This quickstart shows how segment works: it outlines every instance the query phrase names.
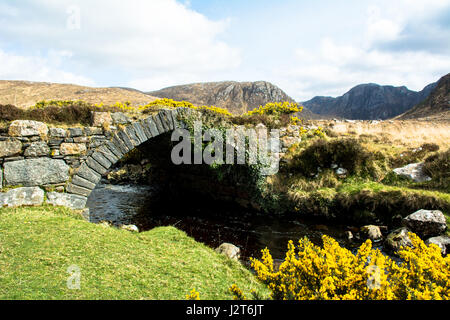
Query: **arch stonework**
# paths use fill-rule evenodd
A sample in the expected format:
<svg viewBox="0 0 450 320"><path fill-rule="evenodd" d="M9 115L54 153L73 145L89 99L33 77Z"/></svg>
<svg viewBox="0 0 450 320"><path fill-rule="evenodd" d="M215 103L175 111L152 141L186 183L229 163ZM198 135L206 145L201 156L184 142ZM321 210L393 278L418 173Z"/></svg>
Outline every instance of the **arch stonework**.
<svg viewBox="0 0 450 320"><path fill-rule="evenodd" d="M176 109L163 109L153 116L132 123L122 129L117 130L112 137L101 145L97 147L91 155L87 157L86 161L75 171L66 189L66 193L74 195L80 201L85 203L93 190L100 181L102 176L115 164L128 153L137 147L151 139L160 135L174 130L178 128L186 128L186 126L182 121L178 120L178 115L192 111L187 108L178 108Z"/></svg>

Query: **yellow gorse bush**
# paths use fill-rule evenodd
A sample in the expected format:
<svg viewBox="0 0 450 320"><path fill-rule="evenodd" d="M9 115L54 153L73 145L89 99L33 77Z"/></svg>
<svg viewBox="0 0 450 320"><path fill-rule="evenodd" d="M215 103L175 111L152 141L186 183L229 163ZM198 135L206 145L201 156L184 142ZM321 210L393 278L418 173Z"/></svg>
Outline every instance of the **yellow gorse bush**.
<svg viewBox="0 0 450 320"><path fill-rule="evenodd" d="M303 300L307 299L340 300L348 300L435 299L450 299L450 258L441 256L440 249L435 245L426 246L420 238L413 234L409 234L414 248L407 247L403 248L398 252L402 262L398 263L383 254L378 250L372 248L372 242L368 240L360 246L356 254L340 246L337 241L327 236L323 236L323 248L315 245L306 238L300 240L296 249L293 242L289 242L285 260L280 266L278 271L274 271L273 259L268 249L262 250L262 260L251 259L252 266L256 273L257 278L267 285L271 292L271 298L276 299ZM233 287L231 291L235 293L235 298L242 298L238 287Z"/></svg>
<svg viewBox="0 0 450 320"><path fill-rule="evenodd" d="M275 103L268 103L264 106L260 106L251 111L247 112L246 116L247 115L249 116L258 114L263 115L273 115L290 114L298 112L302 112L303 108L302 106L299 107L297 103L285 102L277 102Z"/></svg>

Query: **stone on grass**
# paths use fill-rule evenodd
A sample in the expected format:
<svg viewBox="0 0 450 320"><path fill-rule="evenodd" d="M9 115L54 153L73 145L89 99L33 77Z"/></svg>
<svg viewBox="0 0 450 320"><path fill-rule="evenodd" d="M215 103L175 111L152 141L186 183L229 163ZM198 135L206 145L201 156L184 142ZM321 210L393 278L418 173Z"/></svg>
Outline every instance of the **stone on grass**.
<svg viewBox="0 0 450 320"><path fill-rule="evenodd" d="M137 226L133 225L122 225L121 224L120 229L132 232L139 232L139 230Z"/></svg>
<svg viewBox="0 0 450 320"><path fill-rule="evenodd" d="M431 179L430 177L426 175L423 171L423 163L416 163L412 164L409 164L404 167L394 169L393 172L400 176L402 176L412 180L415 182L421 182L430 181Z"/></svg>
<svg viewBox="0 0 450 320"><path fill-rule="evenodd" d="M216 250L216 252L226 255L227 257L231 259L238 260L240 257L240 249L234 245L229 243L222 243Z"/></svg>

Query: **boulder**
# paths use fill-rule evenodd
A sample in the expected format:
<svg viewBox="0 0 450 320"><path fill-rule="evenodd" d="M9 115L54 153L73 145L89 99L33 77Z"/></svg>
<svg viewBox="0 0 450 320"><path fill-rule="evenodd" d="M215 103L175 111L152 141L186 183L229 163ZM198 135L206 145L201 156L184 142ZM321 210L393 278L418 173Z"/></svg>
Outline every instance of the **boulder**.
<svg viewBox="0 0 450 320"><path fill-rule="evenodd" d="M9 128L9 135L18 137L23 136L23 137L32 136L46 136L48 133L48 128L46 124L41 122L34 121L28 120L17 120L12 122Z"/></svg>
<svg viewBox="0 0 450 320"><path fill-rule="evenodd" d="M382 239L382 235L381 231L379 227L374 225L368 225L360 228L361 235L365 238L374 241L374 242L379 241Z"/></svg>
<svg viewBox="0 0 450 320"><path fill-rule="evenodd" d="M430 238L425 241L425 244L429 245L430 244L434 244L438 246L441 250L442 255L446 256L447 252L450 252L450 237L446 236L443 235L443 236L434 237Z"/></svg>
<svg viewBox="0 0 450 320"><path fill-rule="evenodd" d="M47 203L52 205L55 206L60 206L67 207L73 209L80 210L85 208L87 200L87 198L85 197L73 194L62 193L54 192L48 192L47 195Z"/></svg>
<svg viewBox="0 0 450 320"><path fill-rule="evenodd" d="M4 163L4 178L6 182L6 185L15 186L13 185L34 186L63 183L69 179L69 166L62 160L46 158L38 158L36 159L30 159L8 162Z"/></svg>
<svg viewBox="0 0 450 320"><path fill-rule="evenodd" d="M37 142L33 142L26 150L25 149L24 156L29 157L33 157L48 156L50 153L50 149L46 142L40 141Z"/></svg>
<svg viewBox="0 0 450 320"><path fill-rule="evenodd" d="M413 164L409 164L406 166L401 168L397 168L392 171L398 175L403 176L416 182L423 182L431 180L431 178L423 173L423 163L417 163Z"/></svg>
<svg viewBox="0 0 450 320"><path fill-rule="evenodd" d="M402 222L404 226L408 228L418 235L422 237L428 237L437 236L443 233L446 229L446 221L445 217L441 211L437 210L423 210L423 209L415 212L404 218Z"/></svg>
<svg viewBox="0 0 450 320"><path fill-rule="evenodd" d="M83 143L62 143L60 146L60 154L65 156L68 155L76 155L85 154L87 150L86 145Z"/></svg>
<svg viewBox="0 0 450 320"><path fill-rule="evenodd" d="M121 224L120 229L132 232L139 232L139 230L137 226L133 225L122 225Z"/></svg>
<svg viewBox="0 0 450 320"><path fill-rule="evenodd" d="M9 207L32 206L37 206L41 205L44 201L44 191L37 187L24 187L20 188L13 189L5 193L0 193L0 207Z"/></svg>
<svg viewBox="0 0 450 320"><path fill-rule="evenodd" d="M344 168L337 168L335 171L336 174L340 176L346 175L348 171Z"/></svg>
<svg viewBox="0 0 450 320"><path fill-rule="evenodd" d="M216 247L216 252L226 255L227 257L231 259L238 260L240 257L240 249L232 244L228 243L222 243L217 249Z"/></svg>
<svg viewBox="0 0 450 320"><path fill-rule="evenodd" d="M393 252L397 252L402 246L407 246L412 247L412 243L407 233L411 231L404 227L392 231L388 236L387 236L385 241L384 242L385 248Z"/></svg>
<svg viewBox="0 0 450 320"><path fill-rule="evenodd" d="M92 112L92 119L91 123L92 127L96 127L109 126L112 124L113 120L110 113L108 112Z"/></svg>
<svg viewBox="0 0 450 320"><path fill-rule="evenodd" d="M0 141L0 158L14 156L16 156L20 154L22 150L22 143L19 141L15 139L8 139L10 140Z"/></svg>

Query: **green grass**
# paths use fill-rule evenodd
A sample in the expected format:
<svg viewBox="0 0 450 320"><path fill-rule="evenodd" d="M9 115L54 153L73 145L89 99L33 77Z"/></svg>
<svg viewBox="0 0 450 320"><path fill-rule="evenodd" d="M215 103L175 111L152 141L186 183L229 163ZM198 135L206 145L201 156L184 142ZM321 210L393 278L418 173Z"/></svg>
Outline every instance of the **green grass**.
<svg viewBox="0 0 450 320"><path fill-rule="evenodd" d="M183 232L171 227L163 227L137 234L111 227L93 224L83 220L68 209L48 207L33 208L0 209L0 299L179 299L183 299L194 288L201 293L200 299L232 299L228 289L234 282L248 293L252 288L265 295L264 286L257 282L253 275L239 263L216 253L211 249L189 237ZM67 281L70 274L66 271L70 265L77 265L81 270L81 290L71 290L67 288Z"/></svg>

